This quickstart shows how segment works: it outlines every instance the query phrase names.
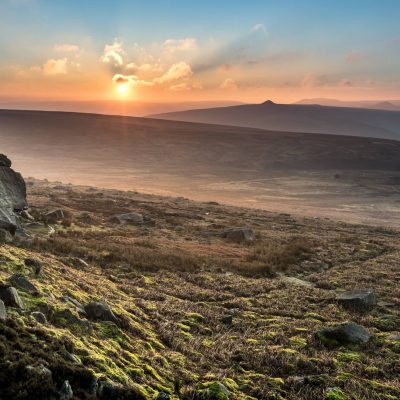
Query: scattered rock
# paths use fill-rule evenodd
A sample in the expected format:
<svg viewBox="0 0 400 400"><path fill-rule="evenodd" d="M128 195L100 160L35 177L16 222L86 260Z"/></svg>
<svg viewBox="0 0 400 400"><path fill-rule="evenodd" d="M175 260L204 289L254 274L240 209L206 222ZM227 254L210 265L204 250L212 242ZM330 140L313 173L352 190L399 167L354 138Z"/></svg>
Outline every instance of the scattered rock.
<svg viewBox="0 0 400 400"><path fill-rule="evenodd" d="M80 258L76 258L75 261L75 265L82 267L83 269L89 267L89 264L87 262Z"/></svg>
<svg viewBox="0 0 400 400"><path fill-rule="evenodd" d="M74 325L78 325L88 330L92 330L92 326L90 322L86 320L80 318L69 309L65 309L54 312L51 318L51 321L56 325L63 326Z"/></svg>
<svg viewBox="0 0 400 400"><path fill-rule="evenodd" d="M221 233L221 237L225 238L230 241L238 243L245 243L252 242L254 239L254 233L252 229L248 228L230 228L228 229L227 229Z"/></svg>
<svg viewBox="0 0 400 400"><path fill-rule="evenodd" d="M215 381L213 382L208 382L201 385L202 389L199 390L200 399L201 398L203 398L207 400L229 400L230 398L230 393L226 386L220 382L219 381Z"/></svg>
<svg viewBox="0 0 400 400"><path fill-rule="evenodd" d="M39 260L31 258L26 258L24 261L24 262L26 266L33 267L35 275L38 276L40 273L42 269L42 264Z"/></svg>
<svg viewBox="0 0 400 400"><path fill-rule="evenodd" d="M16 286L33 295L38 295L39 291L36 286L29 281L26 277L20 274L13 274L9 279L10 283Z"/></svg>
<svg viewBox="0 0 400 400"><path fill-rule="evenodd" d="M44 219L46 222L47 223L56 223L63 220L65 218L64 211L60 209L56 209L49 212L44 215Z"/></svg>
<svg viewBox="0 0 400 400"><path fill-rule="evenodd" d="M106 321L117 322L117 318L116 317L113 313L111 309L106 303L101 301L97 302L92 301L86 305L85 305L84 309L89 319Z"/></svg>
<svg viewBox="0 0 400 400"><path fill-rule="evenodd" d="M41 312L37 311L35 311L31 313L32 317L35 318L36 321L42 324L46 324L47 323L47 319L45 315Z"/></svg>
<svg viewBox="0 0 400 400"><path fill-rule="evenodd" d="M81 314L86 315L86 313L84 309L84 307L80 302L73 298L67 295L63 296L63 298L64 302L69 302L76 306L77 311Z"/></svg>
<svg viewBox="0 0 400 400"><path fill-rule="evenodd" d="M366 343L370 340L372 336L367 329L353 322L349 322L332 327L325 328L320 330L316 332L315 336L319 340L324 344L328 346L333 346L351 344L359 344Z"/></svg>
<svg viewBox="0 0 400 400"><path fill-rule="evenodd" d="M60 395L59 400L69 400L73 398L73 392L68 380L65 380L62 385L60 392Z"/></svg>
<svg viewBox="0 0 400 400"><path fill-rule="evenodd" d="M145 222L144 221L143 215L138 213L131 212L129 213L122 214L111 216L108 220L108 222L112 224L131 225L141 225Z"/></svg>
<svg viewBox="0 0 400 400"><path fill-rule="evenodd" d="M400 341L400 334L392 334L388 336L387 339L393 341Z"/></svg>
<svg viewBox="0 0 400 400"><path fill-rule="evenodd" d="M352 290L344 292L345 293L338 294L337 299L338 303L345 308L348 309L360 312L363 312L371 309L375 307L377 303L376 295L373 289L360 289L356 290Z"/></svg>
<svg viewBox="0 0 400 400"><path fill-rule="evenodd" d="M46 367L42 365L37 366L27 365L25 368L29 375L33 377L40 377L50 379L52 378L52 372Z"/></svg>
<svg viewBox="0 0 400 400"><path fill-rule="evenodd" d="M310 287L314 287L315 285L311 282L300 279L295 277L285 276L281 276L281 280L287 283L297 286Z"/></svg>
<svg viewBox="0 0 400 400"><path fill-rule="evenodd" d="M0 302L0 321L4 321L6 318L6 309L3 301L1 299Z"/></svg>
<svg viewBox="0 0 400 400"><path fill-rule="evenodd" d="M23 309L24 309L24 306L22 301L19 295L17 290L13 287L9 285L3 283L0 287L0 298L4 303L7 306Z"/></svg>
<svg viewBox="0 0 400 400"><path fill-rule="evenodd" d="M0 244L7 244L12 243L13 239L13 237L9 231L5 229L0 228Z"/></svg>
<svg viewBox="0 0 400 400"><path fill-rule="evenodd" d="M170 398L169 394L168 394L164 392L160 392L157 397L156 400L170 400Z"/></svg>
<svg viewBox="0 0 400 400"><path fill-rule="evenodd" d="M21 217L25 219L30 221L34 221L34 217L26 210L22 210L19 214Z"/></svg>

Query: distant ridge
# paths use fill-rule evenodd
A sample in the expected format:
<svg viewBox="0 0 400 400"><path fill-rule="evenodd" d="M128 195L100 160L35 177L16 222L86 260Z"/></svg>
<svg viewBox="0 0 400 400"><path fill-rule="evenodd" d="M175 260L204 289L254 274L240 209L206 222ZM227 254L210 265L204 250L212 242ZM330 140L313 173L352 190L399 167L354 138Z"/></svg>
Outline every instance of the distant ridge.
<svg viewBox="0 0 400 400"><path fill-rule="evenodd" d="M184 111L149 115L148 117L153 118L180 121L225 125L255 128L279 131L304 132L382 138L400 140L400 111L362 108L355 108L340 106L327 106L316 104L277 104L270 100L258 104L251 104L223 107L189 110ZM391 103L383 102L386 104L378 103L382 107L389 107Z"/></svg>
<svg viewBox="0 0 400 400"><path fill-rule="evenodd" d="M303 99L293 104L312 105L320 105L338 107L364 108L385 110L392 111L400 111L400 100L396 100L390 101L387 100L379 102L362 100L360 101L344 101L335 99L323 98L313 98L309 99Z"/></svg>

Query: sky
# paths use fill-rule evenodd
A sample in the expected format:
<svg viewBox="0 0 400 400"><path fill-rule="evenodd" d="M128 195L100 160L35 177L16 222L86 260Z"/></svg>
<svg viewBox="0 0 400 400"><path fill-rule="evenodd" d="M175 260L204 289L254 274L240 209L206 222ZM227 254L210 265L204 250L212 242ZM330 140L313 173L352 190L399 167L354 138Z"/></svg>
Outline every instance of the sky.
<svg viewBox="0 0 400 400"><path fill-rule="evenodd" d="M332 98L344 100L383 100L400 99L400 0L394 0L240 0L187 1L169 0L159 1L109 0L0 0L0 99L69 100L127 100L153 102L228 100L259 102L269 98L278 102L292 102L305 98Z"/></svg>

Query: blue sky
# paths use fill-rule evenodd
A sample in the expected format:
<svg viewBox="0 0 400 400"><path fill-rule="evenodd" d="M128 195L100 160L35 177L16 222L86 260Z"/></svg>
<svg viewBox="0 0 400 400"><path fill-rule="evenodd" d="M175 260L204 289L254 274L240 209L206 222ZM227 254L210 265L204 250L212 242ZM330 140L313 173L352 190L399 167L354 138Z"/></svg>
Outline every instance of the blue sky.
<svg viewBox="0 0 400 400"><path fill-rule="evenodd" d="M331 95L342 97L394 97L399 88L400 48L400 0L332 1L279 0L249 1L149 1L145 2L122 0L113 1L99 0L0 0L0 77L7 90L0 88L0 95L20 92L18 84L26 85L40 96L57 91L65 84L79 92L79 72L82 79L81 85L88 90L90 82L98 95L105 96L115 82L115 75L136 76L125 82L147 97L166 94L170 88L180 86L183 97L221 97L260 96L263 91L283 97L288 96L288 91L297 88L301 98L307 86L310 95ZM106 65L99 63L106 46L119 42L124 65ZM183 75L167 88L162 77L174 64L185 63L190 66L191 73ZM176 46L188 39L192 40L190 49L175 52L173 57L166 59L164 43L173 39ZM79 54L62 54L54 48L62 45L72 45L79 48ZM152 74L144 74L140 63L158 64ZM94 76L104 84L93 84ZM55 64L54 73L50 73L50 66ZM139 47L143 54L139 57L137 53ZM137 66L126 70L128 64ZM40 70L48 77L41 77Z"/></svg>

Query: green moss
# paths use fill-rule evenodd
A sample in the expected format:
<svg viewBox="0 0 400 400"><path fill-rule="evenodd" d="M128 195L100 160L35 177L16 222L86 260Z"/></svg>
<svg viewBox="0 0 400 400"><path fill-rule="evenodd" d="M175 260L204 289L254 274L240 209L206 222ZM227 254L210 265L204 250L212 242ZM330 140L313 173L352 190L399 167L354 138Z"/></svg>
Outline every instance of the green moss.
<svg viewBox="0 0 400 400"><path fill-rule="evenodd" d="M221 383L217 381L212 381L214 382L208 382L201 384L201 389L199 389L197 393L200 398L206 400L229 400L230 398L229 392L225 386Z"/></svg>
<svg viewBox="0 0 400 400"><path fill-rule="evenodd" d="M346 400L347 398L342 390L338 388L332 388L328 389L325 396L325 400Z"/></svg>
<svg viewBox="0 0 400 400"><path fill-rule="evenodd" d="M290 338L289 339L290 343L294 346L296 347L303 348L307 346L307 340L301 337L295 336Z"/></svg>
<svg viewBox="0 0 400 400"><path fill-rule="evenodd" d="M352 352L348 351L350 352L338 352L336 356L336 358L340 361L346 362L350 362L359 361L361 358L361 354L356 352Z"/></svg>

